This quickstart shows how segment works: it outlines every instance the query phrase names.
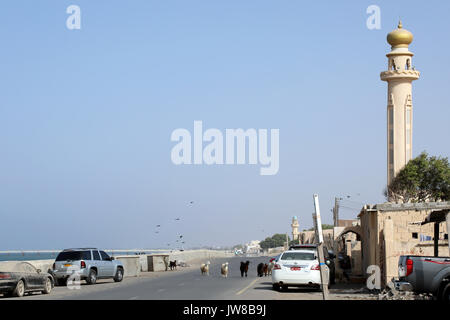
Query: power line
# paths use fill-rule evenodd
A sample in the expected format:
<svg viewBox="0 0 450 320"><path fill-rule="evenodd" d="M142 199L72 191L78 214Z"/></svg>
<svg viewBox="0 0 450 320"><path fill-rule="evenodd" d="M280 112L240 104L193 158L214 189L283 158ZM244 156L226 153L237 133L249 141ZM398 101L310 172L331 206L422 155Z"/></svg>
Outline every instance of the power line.
<svg viewBox="0 0 450 320"><path fill-rule="evenodd" d="M359 210L357 211L361 210L361 208L357 208L344 206L340 205L340 208L343 208L351 210Z"/></svg>
<svg viewBox="0 0 450 320"><path fill-rule="evenodd" d="M364 205L365 205L365 203L351 200L343 199L339 201L345 201L350 202L356 204L358 204L359 206L359 204Z"/></svg>

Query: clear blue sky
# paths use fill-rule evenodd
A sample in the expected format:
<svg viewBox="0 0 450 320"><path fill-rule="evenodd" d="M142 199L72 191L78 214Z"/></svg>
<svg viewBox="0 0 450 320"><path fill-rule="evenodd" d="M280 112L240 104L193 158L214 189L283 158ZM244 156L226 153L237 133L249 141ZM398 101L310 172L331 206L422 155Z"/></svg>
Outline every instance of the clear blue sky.
<svg viewBox="0 0 450 320"><path fill-rule="evenodd" d="M386 182L386 83L379 80L379 73L386 69L386 34L396 27L399 17L416 38L409 49L416 54L413 63L423 75L414 84L414 156L426 149L432 155L450 156L449 57L450 3L446 1L295 1L254 0L123 1L16 1L0 2L0 229L0 249L46 249L90 245L106 248L166 247L182 234L186 240L186 247L204 245L231 245L290 231L291 216L298 215L302 229L312 226L313 193L318 193L325 222L332 223L331 209L335 196L352 195L351 200L362 203L384 202L382 193ZM259 176L259 166L174 166L170 159L172 131L178 127L192 130L193 120L202 120L205 128L280 128L280 170L276 176ZM68 30L66 9L71 3L81 6L81 30ZM381 30L368 30L366 9L371 3L381 6ZM343 208L341 218L354 218L359 211ZM359 208L363 204L346 202L345 206ZM162 224L160 234L154 233L156 224Z"/></svg>

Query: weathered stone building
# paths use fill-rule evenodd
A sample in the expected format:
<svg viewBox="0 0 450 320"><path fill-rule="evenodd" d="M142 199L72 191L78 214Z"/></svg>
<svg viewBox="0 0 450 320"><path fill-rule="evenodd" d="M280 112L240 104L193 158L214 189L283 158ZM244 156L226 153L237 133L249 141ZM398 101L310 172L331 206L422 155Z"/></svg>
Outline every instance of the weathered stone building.
<svg viewBox="0 0 450 320"><path fill-rule="evenodd" d="M422 224L431 212L450 210L450 202L429 202L427 203L406 203L400 204L388 203L364 206L359 215L361 223L360 235L361 239L361 253L363 270L367 270L367 266L374 265L380 266L382 284L386 284L391 279L398 276L398 261L400 256L407 254L427 256L433 256L437 254L441 256L449 256L448 232L449 216L447 213L447 221L437 223L436 227L434 223ZM434 251L435 244L439 252Z"/></svg>

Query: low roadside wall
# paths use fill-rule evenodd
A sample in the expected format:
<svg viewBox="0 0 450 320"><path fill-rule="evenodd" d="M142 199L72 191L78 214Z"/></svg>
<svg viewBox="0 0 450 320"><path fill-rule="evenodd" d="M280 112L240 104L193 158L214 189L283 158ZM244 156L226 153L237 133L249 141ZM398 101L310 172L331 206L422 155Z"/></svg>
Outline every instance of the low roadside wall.
<svg viewBox="0 0 450 320"><path fill-rule="evenodd" d="M32 265L37 269L39 269L43 272L47 272L48 270L52 270L52 266L55 260L51 259L47 259L49 260L39 260L19 261L4 261L0 262L0 271L7 269L9 270L12 266L12 268L17 264L22 262L26 262L31 264Z"/></svg>
<svg viewBox="0 0 450 320"><path fill-rule="evenodd" d="M219 250L210 250L200 249L198 250L178 251L174 251L167 253L159 253L147 255L139 255L133 257L139 257L140 271L143 272L162 271L166 271L169 261L173 261L176 260L178 265L180 262L184 262L187 264L199 264L205 262L214 258L222 258L231 257L235 256L234 252ZM161 256L168 256L167 267L165 266L165 262L160 258ZM151 258L153 257L159 257L159 258ZM129 256L122 256L125 257L131 257Z"/></svg>
<svg viewBox="0 0 450 320"><path fill-rule="evenodd" d="M222 258L231 257L235 256L234 252L219 250L204 250L201 249L197 250L182 251L172 252L169 253L169 257L170 261L178 260L176 262L185 262L189 264L201 263L214 258Z"/></svg>
<svg viewBox="0 0 450 320"><path fill-rule="evenodd" d="M169 267L169 255L153 254L151 255L147 255L147 264L148 268L146 271L154 272L157 271L167 271Z"/></svg>
<svg viewBox="0 0 450 320"><path fill-rule="evenodd" d="M168 253L170 262L171 261L177 260L177 263L182 262L189 264L199 264L215 258L235 257L234 252L219 250L210 250L200 249L198 250L176 251ZM123 255L121 256L114 256L115 259L119 260L123 263L125 272L124 273L124 277L135 277L139 276L141 272L146 272L148 269L148 256L152 255ZM0 262L0 272L2 269L14 267L15 264L22 262L27 262L33 265L37 269L39 269L43 272L47 272L48 270L52 270L52 266L54 262L53 258L46 260L11 261L4 261Z"/></svg>
<svg viewBox="0 0 450 320"><path fill-rule="evenodd" d="M140 267L142 272L147 272L148 270L148 260L147 256L149 255L140 255L139 258Z"/></svg>
<svg viewBox="0 0 450 320"><path fill-rule="evenodd" d="M126 255L124 256L115 256L114 258L119 261L122 262L124 269L124 277L135 277L139 276L140 273L142 268L141 267L141 255Z"/></svg>

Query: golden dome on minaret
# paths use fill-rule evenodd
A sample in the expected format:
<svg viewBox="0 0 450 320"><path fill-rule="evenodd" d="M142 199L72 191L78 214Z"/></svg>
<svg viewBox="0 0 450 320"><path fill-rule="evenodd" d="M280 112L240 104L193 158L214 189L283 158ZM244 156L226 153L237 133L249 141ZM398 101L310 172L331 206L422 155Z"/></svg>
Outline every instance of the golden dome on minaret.
<svg viewBox="0 0 450 320"><path fill-rule="evenodd" d="M409 31L403 28L401 21L399 21L398 28L394 30L387 35L387 41L393 48L396 47L406 47L406 49L411 42L412 44L413 38L413 34Z"/></svg>

